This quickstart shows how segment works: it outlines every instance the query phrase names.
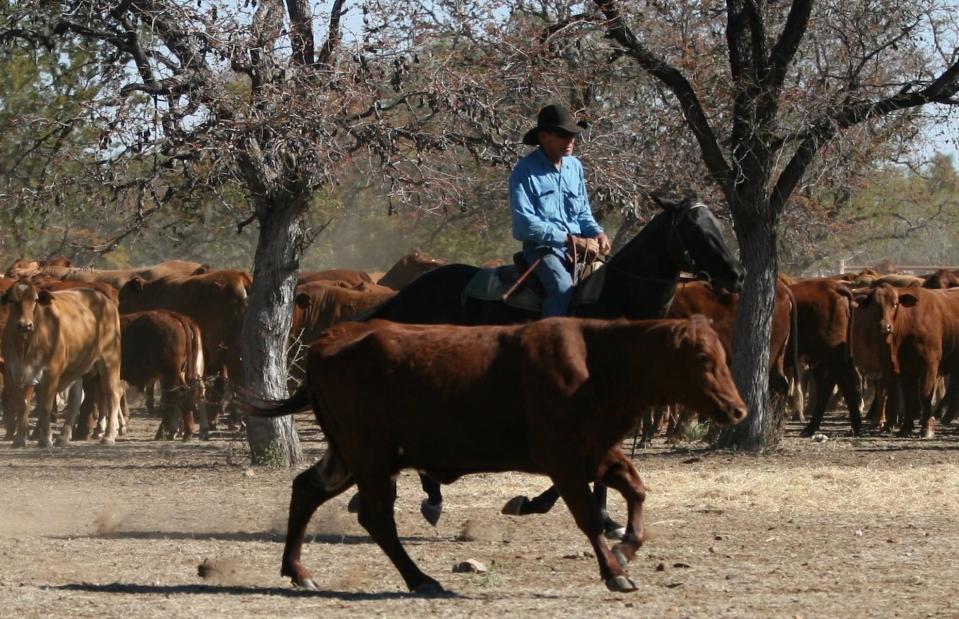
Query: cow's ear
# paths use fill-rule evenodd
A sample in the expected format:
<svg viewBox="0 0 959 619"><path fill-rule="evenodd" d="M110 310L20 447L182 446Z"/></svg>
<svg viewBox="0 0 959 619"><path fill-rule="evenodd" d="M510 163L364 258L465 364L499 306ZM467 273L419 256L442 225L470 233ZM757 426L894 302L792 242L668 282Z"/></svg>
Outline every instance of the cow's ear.
<svg viewBox="0 0 959 619"><path fill-rule="evenodd" d="M916 305L919 301L918 297L913 294L901 294L899 298L900 304L906 307L912 307Z"/></svg>
<svg viewBox="0 0 959 619"><path fill-rule="evenodd" d="M126 286L131 290L138 292L142 292L143 288L143 280L139 275L135 275L127 282Z"/></svg>
<svg viewBox="0 0 959 619"><path fill-rule="evenodd" d="M308 293L302 292L296 295L294 299L295 305L303 309L305 309L309 306L310 302L310 297Z"/></svg>
<svg viewBox="0 0 959 619"><path fill-rule="evenodd" d="M37 300L40 305L49 305L53 303L54 298L50 291L44 289L40 289L37 294L38 299Z"/></svg>

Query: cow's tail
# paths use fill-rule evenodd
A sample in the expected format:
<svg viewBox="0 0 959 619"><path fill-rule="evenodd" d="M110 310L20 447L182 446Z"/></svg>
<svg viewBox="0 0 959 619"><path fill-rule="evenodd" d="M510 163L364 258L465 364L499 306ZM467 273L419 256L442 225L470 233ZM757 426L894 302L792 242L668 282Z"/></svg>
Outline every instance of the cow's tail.
<svg viewBox="0 0 959 619"><path fill-rule="evenodd" d="M195 322L191 321L187 325L191 335L191 341L194 348L191 352L188 364L188 372L191 380L202 381L205 373L205 361L203 353L203 347L202 336L198 326Z"/></svg>
<svg viewBox="0 0 959 619"><path fill-rule="evenodd" d="M312 403L308 385L305 383L300 385L291 397L283 400L269 400L261 398L244 389L239 387L240 397L251 416L272 418L285 416L311 409Z"/></svg>
<svg viewBox="0 0 959 619"><path fill-rule="evenodd" d="M790 380L789 396L802 405L802 390L800 374L799 355L799 341L798 304L792 291L789 286L783 285L791 304L790 315L790 329L787 355L788 353L792 368Z"/></svg>

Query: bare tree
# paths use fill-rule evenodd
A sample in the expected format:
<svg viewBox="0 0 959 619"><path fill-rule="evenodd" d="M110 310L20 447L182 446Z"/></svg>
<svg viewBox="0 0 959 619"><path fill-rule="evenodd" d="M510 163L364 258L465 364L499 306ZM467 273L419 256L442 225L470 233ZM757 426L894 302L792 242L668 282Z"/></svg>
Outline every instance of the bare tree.
<svg viewBox="0 0 959 619"><path fill-rule="evenodd" d="M377 165L378 174L402 180L404 171L396 160L413 161L418 151L443 150L459 138L452 134L434 139L421 129L437 112L428 92L409 93L404 76L408 50L370 44L369 32L344 45L342 22L347 9L345 0L330 1L326 20L316 20L309 0L261 0L253 6L218 1L132 0L117 3L100 0L66 0L7 7L0 23L0 39L40 51L68 42L97 51L102 73L116 79L116 87L107 89L82 111L100 131L99 147L89 173L110 189L102 193L130 206L133 226L103 247L108 251L162 208L195 192L217 194L238 184L248 200L240 227L256 221L260 230L253 266L254 283L241 336L246 388L264 397L282 397L286 394L284 349L297 273L308 231L305 217L316 191L336 184L338 170L360 164ZM255 462L288 465L302 457L292 420L249 419L247 434ZM429 181L429 171L414 180Z"/></svg>

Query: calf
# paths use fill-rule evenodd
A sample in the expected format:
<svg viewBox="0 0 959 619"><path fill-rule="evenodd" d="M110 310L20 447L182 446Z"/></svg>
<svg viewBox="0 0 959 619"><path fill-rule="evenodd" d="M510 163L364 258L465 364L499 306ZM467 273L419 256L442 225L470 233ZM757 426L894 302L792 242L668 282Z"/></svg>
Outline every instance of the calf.
<svg viewBox="0 0 959 619"><path fill-rule="evenodd" d="M181 427L184 440L189 440L194 434L194 413L200 418L200 436L207 436L208 426L202 405L204 362L201 332L196 322L184 315L164 310L157 310L121 315L122 351L121 378L141 391L159 381L162 393L162 420L156 438L173 439Z"/></svg>
<svg viewBox="0 0 959 619"><path fill-rule="evenodd" d="M287 536L281 571L300 587L316 588L300 558L307 523L319 505L356 484L359 490L359 520L399 570L410 590L429 593L442 590L438 583L418 569L399 542L394 521L395 475L402 469L415 468L446 484L470 473L516 471L549 475L595 551L602 579L611 591L634 591L636 587L623 570L645 538L641 512L646 490L635 469L618 446L646 405L683 403L723 423L736 423L744 418L747 409L733 383L720 339L705 320L609 321L560 318L507 327L414 326L377 321L336 327L309 348L306 381L288 401L261 405L258 415L281 416L312 407L330 445L322 460L294 480ZM629 522L624 539L611 552L603 538L603 520L588 491L590 481L600 481L621 493L627 502Z"/></svg>
<svg viewBox="0 0 959 619"><path fill-rule="evenodd" d="M8 288L0 299L9 308L9 317L2 333L2 350L6 365L5 377L14 391L13 401L19 410L14 411L18 422L14 446L26 445L28 430L26 392L34 384L37 402L39 446L51 446L50 416L57 392L71 388L67 418L59 439L60 444L69 442L81 397L79 378L94 371L100 379L100 407L108 416L107 429L101 442L113 443L116 439L120 394L120 328L117 308L106 296L94 290L81 289L52 292L36 288L27 279L21 279Z"/></svg>

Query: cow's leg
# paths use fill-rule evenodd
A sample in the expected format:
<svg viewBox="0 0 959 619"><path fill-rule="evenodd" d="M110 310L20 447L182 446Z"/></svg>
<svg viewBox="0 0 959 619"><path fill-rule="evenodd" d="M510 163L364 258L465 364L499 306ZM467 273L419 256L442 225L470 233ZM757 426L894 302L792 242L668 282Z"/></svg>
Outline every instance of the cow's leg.
<svg viewBox="0 0 959 619"><path fill-rule="evenodd" d="M421 503L421 514L432 526L436 526L443 510L443 498L440 483L431 477L421 473L420 476L421 486L427 497Z"/></svg>
<svg viewBox="0 0 959 619"><path fill-rule="evenodd" d="M37 439L39 447L49 447L53 445L50 423L51 412L55 405L56 393L56 380L49 379L42 382L36 389L36 408L38 417L37 428Z"/></svg>
<svg viewBox="0 0 959 619"><path fill-rule="evenodd" d="M589 539L598 561L601 577L609 590L616 592L629 592L637 590L635 584L627 577L623 566L608 547L603 536L603 521L590 496L588 481L581 472L570 470L550 474L555 485L574 518L577 525Z"/></svg>
<svg viewBox="0 0 959 619"><path fill-rule="evenodd" d="M815 387L814 391L815 395L813 399L813 409L808 423L801 432L801 436L809 437L819 431L828 403L836 383L828 369L827 364L820 363L811 369L811 379Z"/></svg>
<svg viewBox="0 0 959 619"><path fill-rule="evenodd" d="M189 395L190 401L198 422L199 428L199 436L201 440L209 440L210 425L207 415L207 407L205 401L205 387L202 378L194 378L189 381Z"/></svg>
<svg viewBox="0 0 959 619"><path fill-rule="evenodd" d="M173 385L169 384L166 380L161 380L160 387L160 404L161 424L157 434L163 439L168 440L173 440L179 429L179 405L178 398Z"/></svg>
<svg viewBox="0 0 959 619"><path fill-rule="evenodd" d="M156 414L156 381L152 381L147 384L144 390L144 403L146 411L146 415L153 418Z"/></svg>
<svg viewBox="0 0 959 619"><path fill-rule="evenodd" d="M837 365L833 374L837 378L838 385L849 412L849 418L852 434L858 436L862 434L862 419L863 397L861 383L857 372L852 362L848 358L843 360L842 365Z"/></svg>
<svg viewBox="0 0 959 619"><path fill-rule="evenodd" d="M121 382L122 387L121 389L119 401L118 424L119 425L118 432L121 436L125 435L127 431L128 422L130 418L130 412L128 404L127 390L128 388L126 384Z"/></svg>
<svg viewBox="0 0 959 619"><path fill-rule="evenodd" d="M933 363L927 366L926 374L920 380L918 386L919 391L918 398L921 432L920 434L921 438L928 439L934 438L934 434L935 422L932 416L932 401L938 385L938 370L940 363L936 358Z"/></svg>
<svg viewBox="0 0 959 619"><path fill-rule="evenodd" d="M210 396L207 408L209 429L214 430L217 428L218 420L224 409L226 396L227 380L224 371L220 371L215 376L209 391Z"/></svg>
<svg viewBox="0 0 959 619"><path fill-rule="evenodd" d="M328 449L322 460L294 478L291 498L287 532L281 567L281 575L290 577L295 586L313 590L317 589L311 575L301 562L301 553L307 526L312 516L320 505L351 487L354 482L341 460L332 449Z"/></svg>
<svg viewBox="0 0 959 619"><path fill-rule="evenodd" d="M601 466L601 473L600 478L603 483L618 491L626 501L628 517L627 525L621 542L614 546L612 552L624 567L633 557L645 538L642 515L646 492L644 484L635 468L619 450L615 449L610 452Z"/></svg>
<svg viewBox="0 0 959 619"><path fill-rule="evenodd" d="M100 442L104 444L114 444L118 433L118 423L122 385L120 374L119 337L117 337L116 350L109 349L105 350L102 359L98 362L99 390L98 404L101 411L101 417L106 417L106 427Z"/></svg>
<svg viewBox="0 0 959 619"><path fill-rule="evenodd" d="M443 589L439 583L421 571L406 552L398 538L394 516L394 506L396 495L395 486L385 470L382 476L370 475L356 481L359 488L359 509L358 520L393 563L402 576L410 591L428 595L442 593Z"/></svg>
<svg viewBox="0 0 959 619"><path fill-rule="evenodd" d="M72 439L73 427L80 409L81 402L84 398L83 381L79 379L68 388L68 397L65 418L60 435L57 440L57 445L62 446L67 446Z"/></svg>
<svg viewBox="0 0 959 619"><path fill-rule="evenodd" d="M13 447L26 447L29 431L29 403L34 390L32 386L22 390L12 388L6 405L11 407L11 413L15 426L15 431L13 439Z"/></svg>
<svg viewBox="0 0 959 619"><path fill-rule="evenodd" d="M190 387L186 384L181 384L176 389L176 397L177 403L180 413L180 419L182 431L182 441L188 441L194 437L196 430L196 425L193 413L192 399L190 395Z"/></svg>
<svg viewBox="0 0 959 619"><path fill-rule="evenodd" d="M899 430L896 436L903 437L908 437L912 435L921 405L919 384L917 378L904 376L899 380L902 398L902 422Z"/></svg>
<svg viewBox="0 0 959 619"><path fill-rule="evenodd" d="M959 405L959 373L952 373L947 378L947 385L946 392L944 396L937 406L936 414L941 420L942 424L947 425L952 423L956 416Z"/></svg>

